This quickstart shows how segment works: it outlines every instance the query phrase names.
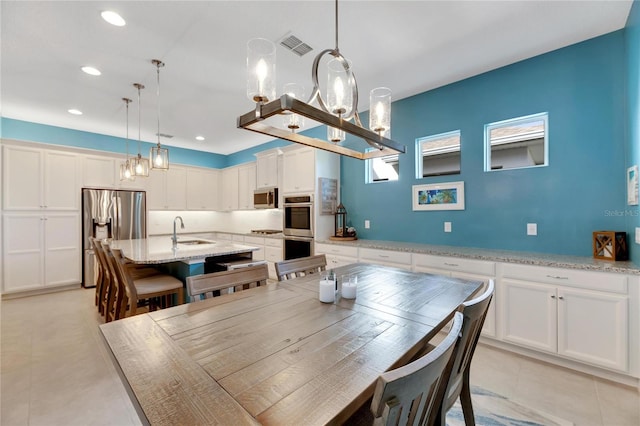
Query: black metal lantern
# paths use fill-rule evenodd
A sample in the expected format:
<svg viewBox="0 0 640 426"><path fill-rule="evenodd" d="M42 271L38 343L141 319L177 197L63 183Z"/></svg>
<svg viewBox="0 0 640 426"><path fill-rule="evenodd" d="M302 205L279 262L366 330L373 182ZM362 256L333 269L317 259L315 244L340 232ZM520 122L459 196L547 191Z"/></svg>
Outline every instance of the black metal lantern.
<svg viewBox="0 0 640 426"><path fill-rule="evenodd" d="M335 219L335 237L347 237L347 213L346 209L341 202L336 208Z"/></svg>

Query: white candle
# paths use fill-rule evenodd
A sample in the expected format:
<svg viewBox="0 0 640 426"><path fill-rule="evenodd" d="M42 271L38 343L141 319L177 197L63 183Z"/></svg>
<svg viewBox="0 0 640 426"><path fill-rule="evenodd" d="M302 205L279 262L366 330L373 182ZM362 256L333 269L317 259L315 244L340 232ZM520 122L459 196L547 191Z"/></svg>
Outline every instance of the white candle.
<svg viewBox="0 0 640 426"><path fill-rule="evenodd" d="M323 279L319 281L319 300L324 303L333 303L335 298L335 281Z"/></svg>
<svg viewBox="0 0 640 426"><path fill-rule="evenodd" d="M346 299L355 299L357 290L357 276L344 276L342 284L342 296Z"/></svg>

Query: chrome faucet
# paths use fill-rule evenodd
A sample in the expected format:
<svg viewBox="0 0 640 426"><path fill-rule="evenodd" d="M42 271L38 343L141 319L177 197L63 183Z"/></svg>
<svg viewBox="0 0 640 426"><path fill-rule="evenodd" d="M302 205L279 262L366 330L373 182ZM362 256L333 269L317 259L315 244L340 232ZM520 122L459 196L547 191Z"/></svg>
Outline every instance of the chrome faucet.
<svg viewBox="0 0 640 426"><path fill-rule="evenodd" d="M179 218L181 225L181 229L185 228L183 220L181 216L177 216L174 218L173 225L173 235L172 237L173 249L177 249L177 242L178 242L176 230L176 222Z"/></svg>

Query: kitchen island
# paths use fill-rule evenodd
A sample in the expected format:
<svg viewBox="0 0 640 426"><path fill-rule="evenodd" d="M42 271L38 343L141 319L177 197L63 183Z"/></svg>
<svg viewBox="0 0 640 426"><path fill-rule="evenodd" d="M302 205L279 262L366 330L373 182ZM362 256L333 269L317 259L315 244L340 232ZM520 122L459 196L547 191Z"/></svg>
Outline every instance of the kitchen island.
<svg viewBox="0 0 640 426"><path fill-rule="evenodd" d="M252 262L252 253L260 249L258 247L221 240L217 241L208 239L189 237L178 238L177 248L173 249L173 243L170 236L159 236L143 239L119 240L109 241L110 248L120 249L127 260L133 263L151 265L185 282L187 277L206 273L227 268L216 266L221 264L248 263Z"/></svg>

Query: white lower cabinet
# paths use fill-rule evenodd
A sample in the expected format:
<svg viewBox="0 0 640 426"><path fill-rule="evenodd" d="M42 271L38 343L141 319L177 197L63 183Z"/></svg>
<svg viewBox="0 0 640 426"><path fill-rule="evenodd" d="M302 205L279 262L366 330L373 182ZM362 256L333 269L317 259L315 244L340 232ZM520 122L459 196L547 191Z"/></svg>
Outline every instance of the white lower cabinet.
<svg viewBox="0 0 640 426"><path fill-rule="evenodd" d="M269 278L277 280L277 275L275 269L275 263L284 260L283 253L283 242L281 239L265 238L265 259L268 263L269 271Z"/></svg>
<svg viewBox="0 0 640 426"><path fill-rule="evenodd" d="M626 276L594 272L574 271L516 265L505 265L505 277L501 281L502 330L501 336L504 341L539 350L595 365L621 371L627 371L629 350L628 341L629 316L628 311L629 300L626 287ZM525 281L533 276L540 276L550 280L561 280L564 285ZM522 275L517 280L513 275Z"/></svg>
<svg viewBox="0 0 640 426"><path fill-rule="evenodd" d="M491 279L495 279L495 263L487 261L420 254L413 254L413 270L419 272L423 272L463 279L467 280L482 281L486 287ZM496 289L488 310L481 332L482 336L488 336L494 338L497 336L496 325L496 307L499 297ZM484 289L484 288L477 293L479 295Z"/></svg>
<svg viewBox="0 0 640 426"><path fill-rule="evenodd" d="M315 243L315 255L325 254L327 262L327 269L331 269L358 262L358 248L354 246L354 247L319 243Z"/></svg>
<svg viewBox="0 0 640 426"><path fill-rule="evenodd" d="M407 252L401 252L388 250L365 248L359 248L359 261L367 263L375 263L405 269L411 269L411 253Z"/></svg>
<svg viewBox="0 0 640 426"><path fill-rule="evenodd" d="M4 214L3 220L4 240L3 238L4 271L3 280L5 293L26 290L36 290L44 287L71 284L79 284L81 280L80 219L79 213L72 213L25 214L15 213Z"/></svg>

